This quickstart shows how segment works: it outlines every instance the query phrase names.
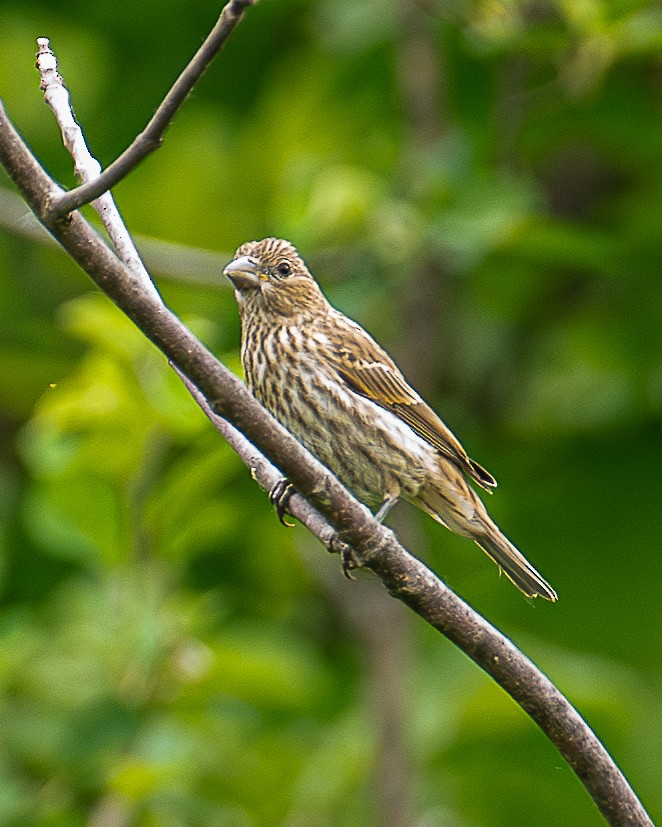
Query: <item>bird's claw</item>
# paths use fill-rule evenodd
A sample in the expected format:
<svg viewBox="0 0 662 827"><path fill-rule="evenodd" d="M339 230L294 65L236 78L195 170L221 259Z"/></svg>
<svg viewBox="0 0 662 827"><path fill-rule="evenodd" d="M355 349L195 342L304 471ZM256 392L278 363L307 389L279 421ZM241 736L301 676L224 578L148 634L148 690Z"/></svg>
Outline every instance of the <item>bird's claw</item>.
<svg viewBox="0 0 662 827"><path fill-rule="evenodd" d="M289 513L287 509L290 497L295 493L295 487L283 476L274 485L269 493L269 498L273 505L279 520L284 526L292 527L295 525L284 518ZM347 579L352 580L356 579L351 575L352 570L362 567L360 562L351 546L336 536L329 547L329 551L339 554L343 573Z"/></svg>
<svg viewBox="0 0 662 827"><path fill-rule="evenodd" d="M332 540L329 549L330 552L339 554L343 573L347 579L352 580L357 579L352 576L351 571L361 567L361 563L356 556L351 546L335 536Z"/></svg>
<svg viewBox="0 0 662 827"><path fill-rule="evenodd" d="M341 565L344 576L348 579L352 581L357 579L352 574L352 570L359 568L360 565L351 547L346 545L341 554Z"/></svg>
<svg viewBox="0 0 662 827"><path fill-rule="evenodd" d="M285 477L281 477L274 485L269 493L269 497L275 509L278 518L282 525L289 527L294 527L294 523L289 522L285 517L288 513L287 508L290 498L295 490L293 485Z"/></svg>

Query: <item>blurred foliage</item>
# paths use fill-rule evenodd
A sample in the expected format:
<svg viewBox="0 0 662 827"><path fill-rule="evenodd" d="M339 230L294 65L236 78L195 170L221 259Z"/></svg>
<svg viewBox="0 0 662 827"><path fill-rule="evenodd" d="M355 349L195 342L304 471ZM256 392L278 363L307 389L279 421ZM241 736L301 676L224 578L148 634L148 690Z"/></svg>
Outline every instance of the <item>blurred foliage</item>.
<svg viewBox="0 0 662 827"><path fill-rule="evenodd" d="M662 129L662 10L653 0L547 0L531 1L264 0L250 12L168 131L164 146L115 191L124 216L136 233L228 255L245 240L274 233L294 240L335 302L385 342L474 454L503 484L490 502L492 514L560 591L559 605L528 605L473 547L404 507L395 514L403 535L443 577L533 656L593 725L655 817L662 817L662 650L659 470L662 453ZM223 827L400 824L502 827L603 823L576 778L522 711L450 645L397 605L381 623L389 599L367 575L347 584L333 559L312 548L302 529L283 530L249 474L197 410L161 357L59 251L6 230L0 239L0 825L218 825ZM54 176L71 186L72 168L40 96L32 55L36 36L49 35L92 150L107 164L132 140L212 24L219 9L211 2L0 2L0 93L22 133ZM156 275L167 302L234 369L239 371L237 314L228 285L191 285L166 272ZM392 767L401 765L399 806L388 806Z"/></svg>

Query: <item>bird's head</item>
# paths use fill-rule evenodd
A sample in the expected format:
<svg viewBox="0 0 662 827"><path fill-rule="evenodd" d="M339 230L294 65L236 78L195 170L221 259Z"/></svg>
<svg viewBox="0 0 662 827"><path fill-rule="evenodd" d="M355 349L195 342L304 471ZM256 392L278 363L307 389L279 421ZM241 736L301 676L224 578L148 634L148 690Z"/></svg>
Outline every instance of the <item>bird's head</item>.
<svg viewBox="0 0 662 827"><path fill-rule="evenodd" d="M291 317L318 313L324 311L329 305L304 262L292 244L284 239L267 238L260 241L247 242L239 247L233 260L225 268L224 273L232 282L242 316L249 314L265 314L272 317Z"/></svg>

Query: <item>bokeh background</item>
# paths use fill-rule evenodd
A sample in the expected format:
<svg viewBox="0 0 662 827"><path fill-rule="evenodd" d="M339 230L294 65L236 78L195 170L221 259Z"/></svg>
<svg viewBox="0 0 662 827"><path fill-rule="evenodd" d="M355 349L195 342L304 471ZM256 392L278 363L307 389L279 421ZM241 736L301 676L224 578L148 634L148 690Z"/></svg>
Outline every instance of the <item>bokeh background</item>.
<svg viewBox="0 0 662 827"><path fill-rule="evenodd" d="M398 532L447 582L519 644L574 702L610 750L652 813L662 818L662 509L660 505L662 454L662 10L651 0L476 0L263 0L246 19L176 118L163 147L115 190L119 205L168 303L229 366L239 373L237 312L221 269L239 243L275 233L296 243L333 302L383 341L475 457L501 481L489 504L493 515L560 592L557 606L526 601L479 551L404 504L393 513ZM522 711L460 652L394 601L366 574L351 584L301 527L283 530L264 495L186 395L162 358L43 234L2 177L0 191L0 825L211 825L222 827L403 825L467 827L598 826L603 820L566 764ZM220 8L210 0L0 2L0 92L14 121L52 174L69 187L72 167L39 92L33 61L35 37L49 35L92 150L106 165L132 140L210 28Z"/></svg>

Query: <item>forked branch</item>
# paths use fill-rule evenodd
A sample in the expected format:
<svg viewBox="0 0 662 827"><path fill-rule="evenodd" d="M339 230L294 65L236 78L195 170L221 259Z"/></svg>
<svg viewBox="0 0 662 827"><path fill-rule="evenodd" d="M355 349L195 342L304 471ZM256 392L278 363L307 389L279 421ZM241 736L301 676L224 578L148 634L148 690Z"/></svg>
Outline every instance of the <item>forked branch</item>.
<svg viewBox="0 0 662 827"><path fill-rule="evenodd" d="M145 128L119 157L107 167L99 177L69 191L58 193L43 209L45 218L52 221L94 200L117 184L148 155L160 146L164 133L182 104L232 32L241 21L246 8L256 0L230 0L223 9L216 24L191 61L177 79Z"/></svg>

